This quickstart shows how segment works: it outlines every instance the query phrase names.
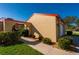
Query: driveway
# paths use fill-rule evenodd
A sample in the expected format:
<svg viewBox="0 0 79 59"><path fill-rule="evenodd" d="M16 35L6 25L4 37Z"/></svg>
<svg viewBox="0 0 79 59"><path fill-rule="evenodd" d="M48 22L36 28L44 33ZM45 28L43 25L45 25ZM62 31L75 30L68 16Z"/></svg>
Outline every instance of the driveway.
<svg viewBox="0 0 79 59"><path fill-rule="evenodd" d="M78 55L79 53L67 51L55 48L50 45L47 45L41 42L37 39L28 38L22 37L21 38L22 42L23 41L31 47L46 55Z"/></svg>

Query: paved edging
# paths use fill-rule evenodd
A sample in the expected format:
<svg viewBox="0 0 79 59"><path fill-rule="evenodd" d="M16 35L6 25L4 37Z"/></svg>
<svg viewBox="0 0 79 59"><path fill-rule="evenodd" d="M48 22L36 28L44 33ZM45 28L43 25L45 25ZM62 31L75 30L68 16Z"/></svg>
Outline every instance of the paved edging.
<svg viewBox="0 0 79 59"><path fill-rule="evenodd" d="M41 42L41 43L33 45L32 44L28 44L29 46L33 48L46 55L78 55L79 53L72 52L59 49L55 48L51 47L53 46L47 45L45 44ZM30 41L36 41L36 40L29 38L23 38L22 36L22 39ZM27 42L26 41L26 43L27 43Z"/></svg>

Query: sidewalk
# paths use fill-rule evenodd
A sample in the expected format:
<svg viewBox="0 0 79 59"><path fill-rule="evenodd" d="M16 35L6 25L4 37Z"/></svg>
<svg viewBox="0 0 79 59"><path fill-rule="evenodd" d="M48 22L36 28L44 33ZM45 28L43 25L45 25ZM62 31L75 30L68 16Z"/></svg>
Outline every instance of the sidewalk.
<svg viewBox="0 0 79 59"><path fill-rule="evenodd" d="M37 42L39 40L31 39L31 38L24 38L24 37L21 38L25 41L28 45L37 50L40 52L46 55L78 55L79 53L76 53L76 52L70 52L70 51L61 50L61 49L53 48L51 45L47 45L41 42L39 42L35 44L30 44L31 43ZM31 42L29 43L29 42Z"/></svg>

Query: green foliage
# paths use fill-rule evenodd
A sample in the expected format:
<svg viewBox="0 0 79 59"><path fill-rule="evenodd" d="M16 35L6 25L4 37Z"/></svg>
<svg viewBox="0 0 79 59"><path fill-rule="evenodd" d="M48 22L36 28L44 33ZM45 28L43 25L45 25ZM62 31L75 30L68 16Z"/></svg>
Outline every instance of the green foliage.
<svg viewBox="0 0 79 59"><path fill-rule="evenodd" d="M20 29L18 32L19 36L23 36L24 34L23 33L24 29Z"/></svg>
<svg viewBox="0 0 79 59"><path fill-rule="evenodd" d="M77 19L77 17L73 16L68 16L63 19L63 20L66 26L66 30L73 30L75 28L76 22L75 22Z"/></svg>
<svg viewBox="0 0 79 59"><path fill-rule="evenodd" d="M41 41L43 40L43 37L41 36L40 35L38 39Z"/></svg>
<svg viewBox="0 0 79 59"><path fill-rule="evenodd" d="M26 29L21 32L21 36L28 37L33 36L31 37L36 37L33 35L29 35L29 31L30 30Z"/></svg>
<svg viewBox="0 0 79 59"><path fill-rule="evenodd" d="M63 37L59 39L58 42L58 46L63 49L67 49L65 50L69 49L71 44L72 44L72 40L68 37Z"/></svg>
<svg viewBox="0 0 79 59"><path fill-rule="evenodd" d="M19 37L20 37L18 32L0 32L0 44L4 46L9 45L16 44L14 43L18 42Z"/></svg>
<svg viewBox="0 0 79 59"><path fill-rule="evenodd" d="M23 44L19 44L8 46L4 47L6 46L0 46L0 55L41 55L43 54L38 51L30 47L26 44L22 43Z"/></svg>
<svg viewBox="0 0 79 59"><path fill-rule="evenodd" d="M76 25L79 26L79 19L76 20Z"/></svg>
<svg viewBox="0 0 79 59"><path fill-rule="evenodd" d="M51 45L49 44L52 44L52 41L48 38L44 38L43 41L43 43Z"/></svg>
<svg viewBox="0 0 79 59"><path fill-rule="evenodd" d="M74 21L78 18L74 16L68 16L64 18L64 22L67 24L74 22L76 22Z"/></svg>
<svg viewBox="0 0 79 59"><path fill-rule="evenodd" d="M68 25L68 29L69 29L73 30L75 27L75 25L69 24Z"/></svg>
<svg viewBox="0 0 79 59"><path fill-rule="evenodd" d="M18 33L20 36L24 35L22 34L24 30L24 26L20 26L19 31L18 29Z"/></svg>

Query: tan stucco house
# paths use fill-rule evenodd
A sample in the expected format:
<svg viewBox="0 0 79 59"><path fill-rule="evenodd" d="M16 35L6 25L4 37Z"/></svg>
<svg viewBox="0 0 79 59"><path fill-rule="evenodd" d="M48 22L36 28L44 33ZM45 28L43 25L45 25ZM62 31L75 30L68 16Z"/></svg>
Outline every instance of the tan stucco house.
<svg viewBox="0 0 79 59"><path fill-rule="evenodd" d="M0 18L0 31L12 31L13 24L14 25L18 25L18 28L23 25L24 27L24 22L23 21L19 21L9 18L2 18L4 17Z"/></svg>
<svg viewBox="0 0 79 59"><path fill-rule="evenodd" d="M53 41L51 42L56 42L58 37L65 35L64 34L64 23L61 19L59 15L55 14L44 14L38 13L34 13L28 20L27 22L26 20L25 27L28 28L29 28L29 35L32 34L36 36L37 37L41 36L49 38Z"/></svg>

